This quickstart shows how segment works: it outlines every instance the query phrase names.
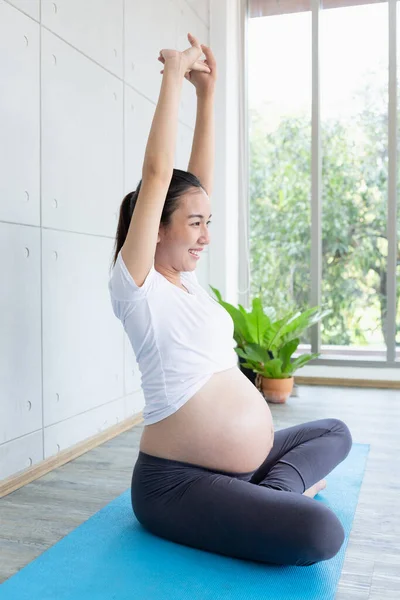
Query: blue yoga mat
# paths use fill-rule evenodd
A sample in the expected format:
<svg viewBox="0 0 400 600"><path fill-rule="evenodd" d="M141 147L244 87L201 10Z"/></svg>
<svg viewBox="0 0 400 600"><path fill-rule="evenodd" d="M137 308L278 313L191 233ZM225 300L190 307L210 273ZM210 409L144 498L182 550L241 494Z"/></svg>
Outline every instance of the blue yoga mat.
<svg viewBox="0 0 400 600"><path fill-rule="evenodd" d="M346 538L340 552L331 559L307 567L277 566L232 558L184 546L153 535L145 530L135 518L130 502L130 489L125 492L32 562L2 584L0 591L0 600L239 600L334 600L365 468L369 445L354 444L348 457L326 477L327 487L314 498L333 509L346 530Z"/></svg>

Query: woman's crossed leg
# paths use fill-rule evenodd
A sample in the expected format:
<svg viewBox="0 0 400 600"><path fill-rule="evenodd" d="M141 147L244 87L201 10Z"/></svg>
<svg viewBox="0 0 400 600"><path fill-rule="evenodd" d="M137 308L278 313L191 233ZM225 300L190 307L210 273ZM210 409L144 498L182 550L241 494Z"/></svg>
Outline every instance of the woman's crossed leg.
<svg viewBox="0 0 400 600"><path fill-rule="evenodd" d="M333 511L323 504L303 495L304 490L326 475L347 456L351 446L351 437L344 423L335 419L324 419L275 432L274 445L266 460L257 470L246 474L221 472L190 464L156 457L140 452L132 477L132 504L136 517L145 528L156 535L181 544L237 558L282 565L307 566L333 557L342 546L345 536L343 527ZM310 453L304 452L308 444ZM323 452L324 460L320 456L317 452ZM300 449L298 455L293 451Z"/></svg>

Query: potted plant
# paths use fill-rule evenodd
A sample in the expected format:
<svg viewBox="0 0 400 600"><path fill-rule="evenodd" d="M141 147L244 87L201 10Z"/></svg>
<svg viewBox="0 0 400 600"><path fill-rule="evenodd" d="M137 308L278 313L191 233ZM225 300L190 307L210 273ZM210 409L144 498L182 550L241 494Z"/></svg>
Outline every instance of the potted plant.
<svg viewBox="0 0 400 600"><path fill-rule="evenodd" d="M234 338L237 344L234 352L238 353L241 370L249 377L248 368L254 375L253 382L266 400L275 403L284 403L290 395L293 389L294 379L294 372L302 367L311 360L318 357L320 353L304 354L291 361L291 357L300 343L300 334L332 312L332 310L322 310L318 307L312 307L303 312L297 311L290 311L281 319L276 320L276 310L272 307L267 307L263 309L260 298L254 298L252 302L252 311L248 312L239 304L239 309L222 300L219 290L209 285L219 302L228 312L234 321Z"/></svg>

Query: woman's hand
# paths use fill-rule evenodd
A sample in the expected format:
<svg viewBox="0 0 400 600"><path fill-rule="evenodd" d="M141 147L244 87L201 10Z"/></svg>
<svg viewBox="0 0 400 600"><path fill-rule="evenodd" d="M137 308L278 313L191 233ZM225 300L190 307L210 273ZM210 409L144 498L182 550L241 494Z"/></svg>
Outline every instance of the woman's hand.
<svg viewBox="0 0 400 600"><path fill-rule="evenodd" d="M209 72L202 72L198 70L192 70L186 73L185 74L185 78L195 86L197 96L207 95L214 92L217 76L217 67L215 58L211 50L208 46L200 45L206 57L206 60L201 62L209 67Z"/></svg>
<svg viewBox="0 0 400 600"><path fill-rule="evenodd" d="M161 50L158 60L164 64L167 61L178 61L183 67L185 72L185 76L193 70L194 71L202 72L206 74L210 74L210 67L204 63L207 62L198 60L202 54L202 48L197 39L188 32L188 37L191 47L182 52L171 49L165 49ZM160 72L163 73L164 69Z"/></svg>

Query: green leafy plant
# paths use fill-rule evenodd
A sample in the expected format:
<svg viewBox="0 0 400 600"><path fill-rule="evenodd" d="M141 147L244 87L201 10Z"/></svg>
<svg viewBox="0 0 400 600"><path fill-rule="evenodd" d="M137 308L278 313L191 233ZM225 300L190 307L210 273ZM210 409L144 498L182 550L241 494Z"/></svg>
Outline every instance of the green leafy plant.
<svg viewBox="0 0 400 600"><path fill-rule="evenodd" d="M253 298L251 312L246 311L240 303L237 308L227 302L223 301L219 290L210 285L220 305L228 311L234 323L234 338L237 343L235 352L247 362L241 364L266 378L279 379L290 378L295 372L311 360L319 356L320 353L304 354L291 361L291 357L296 350L300 342L299 336L307 329L332 312L331 310L322 310L318 307L311 308L303 312L297 311L290 311L281 319L276 320L276 310L272 307L267 307L263 309L260 298Z"/></svg>

